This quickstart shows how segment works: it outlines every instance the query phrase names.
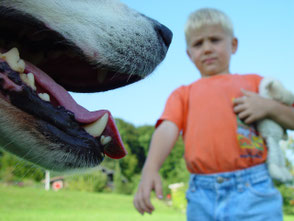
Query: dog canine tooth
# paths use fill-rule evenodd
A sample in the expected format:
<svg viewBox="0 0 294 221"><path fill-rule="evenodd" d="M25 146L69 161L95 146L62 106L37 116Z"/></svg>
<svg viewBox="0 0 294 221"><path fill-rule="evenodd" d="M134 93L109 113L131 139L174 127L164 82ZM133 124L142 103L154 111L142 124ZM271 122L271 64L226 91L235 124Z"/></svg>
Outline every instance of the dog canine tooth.
<svg viewBox="0 0 294 221"><path fill-rule="evenodd" d="M110 142L111 142L112 138L110 136L106 136L106 137L102 135L100 139L101 144L104 146Z"/></svg>
<svg viewBox="0 0 294 221"><path fill-rule="evenodd" d="M97 137L101 135L105 128L107 124L109 116L108 113L105 113L102 117L95 122L87 125L83 127L89 134L95 137Z"/></svg>
<svg viewBox="0 0 294 221"><path fill-rule="evenodd" d="M50 98L49 94L45 93L39 93L38 95L41 99L45 101L50 102Z"/></svg>
<svg viewBox="0 0 294 221"><path fill-rule="evenodd" d="M64 172L70 171L75 172L82 169L94 168L100 164L106 155L116 159L124 157L127 153L109 111L87 111L71 99L70 95L65 90L90 93L108 90L124 86L139 80L150 74L164 59L171 41L172 34L165 26L127 6L121 1L117 0L97 1L66 0L62 1L56 0L0 0L0 52L4 53L11 48L18 48L20 56L15 58L15 66L22 62L19 57L25 61L21 71L17 74L5 67L9 65L5 60L4 68L0 74L4 81L0 79L0 148L12 153L21 158L49 170ZM50 96L51 104L41 100L37 94L46 92ZM35 86L27 75L30 71L34 74ZM33 91L28 85L34 85L38 91ZM24 80L20 83L19 73ZM95 135L87 134L86 129Z"/></svg>
<svg viewBox="0 0 294 221"><path fill-rule="evenodd" d="M32 73L28 73L27 76L30 84L29 85L35 90L36 90L35 81L34 75Z"/></svg>
<svg viewBox="0 0 294 221"><path fill-rule="evenodd" d="M20 74L20 77L22 81L34 90L36 90L34 75L31 73L27 73L29 74Z"/></svg>
<svg viewBox="0 0 294 221"><path fill-rule="evenodd" d="M6 61L13 70L18 72L23 73L25 68L25 63L21 58L20 60L19 52L17 48L13 48L7 52L3 54L0 54L0 57Z"/></svg>

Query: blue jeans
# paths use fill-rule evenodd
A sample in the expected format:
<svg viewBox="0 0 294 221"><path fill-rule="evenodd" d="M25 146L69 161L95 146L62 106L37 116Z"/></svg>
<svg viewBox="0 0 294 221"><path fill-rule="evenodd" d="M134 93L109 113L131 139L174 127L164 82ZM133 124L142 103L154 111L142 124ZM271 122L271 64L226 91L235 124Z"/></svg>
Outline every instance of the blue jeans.
<svg viewBox="0 0 294 221"><path fill-rule="evenodd" d="M265 164L261 164L247 169L230 172L204 175L200 174L191 174L190 178L189 189L187 190L186 197L188 202L187 211L187 220L190 221L283 221L282 206L282 197L278 190L274 187Z"/></svg>

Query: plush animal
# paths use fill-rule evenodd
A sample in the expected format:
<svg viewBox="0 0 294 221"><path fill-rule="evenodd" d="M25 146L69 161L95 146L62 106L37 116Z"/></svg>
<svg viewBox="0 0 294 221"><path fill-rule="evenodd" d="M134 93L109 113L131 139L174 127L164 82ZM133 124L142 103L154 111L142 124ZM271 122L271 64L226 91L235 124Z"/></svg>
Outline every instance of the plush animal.
<svg viewBox="0 0 294 221"><path fill-rule="evenodd" d="M274 121L269 119L265 119L258 122L258 130L264 138L267 144L268 150L268 156L267 163L270 175L274 179L280 180L282 182L292 181L292 175L286 167L285 163L285 159L283 151L280 147L279 143L285 135L285 130L278 124ZM292 105L294 102L294 96L291 92L284 88L282 84L277 80L272 78L266 77L261 81L259 88L259 94L264 97L268 98L273 99L287 105Z"/></svg>
<svg viewBox="0 0 294 221"><path fill-rule="evenodd" d="M0 144L1 148L42 167L52 170L61 171L93 167L97 166L103 159L105 154L112 158L119 159L127 154L110 112L106 110L90 112L76 103L67 91L82 92L95 92L104 91L127 85L140 80L152 72L165 57L172 38L172 33L168 28L154 20L128 7L117 0L0 0L0 135Z"/></svg>

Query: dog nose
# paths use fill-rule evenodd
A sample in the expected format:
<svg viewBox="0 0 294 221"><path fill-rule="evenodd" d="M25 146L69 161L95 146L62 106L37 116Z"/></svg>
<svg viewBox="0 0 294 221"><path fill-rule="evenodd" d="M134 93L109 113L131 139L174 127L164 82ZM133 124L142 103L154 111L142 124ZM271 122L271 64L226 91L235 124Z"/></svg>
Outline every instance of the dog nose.
<svg viewBox="0 0 294 221"><path fill-rule="evenodd" d="M140 15L146 18L146 19L151 21L152 22L154 26L154 30L155 30L157 34L159 39L161 39L167 48L170 46L172 40L173 34L171 30L164 25L163 25L157 21L151 18L146 16L143 14Z"/></svg>
<svg viewBox="0 0 294 221"><path fill-rule="evenodd" d="M168 48L171 42L173 34L170 29L169 29L165 26L161 24L156 24L155 26L155 30L157 33L159 38L161 38L166 46Z"/></svg>

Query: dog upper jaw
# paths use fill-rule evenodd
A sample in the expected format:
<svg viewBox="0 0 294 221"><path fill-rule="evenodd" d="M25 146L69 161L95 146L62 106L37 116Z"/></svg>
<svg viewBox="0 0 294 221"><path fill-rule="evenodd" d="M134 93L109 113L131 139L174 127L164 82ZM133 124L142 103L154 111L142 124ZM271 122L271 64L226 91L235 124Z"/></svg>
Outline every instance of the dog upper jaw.
<svg viewBox="0 0 294 221"><path fill-rule="evenodd" d="M24 72L15 73L7 67L1 69L0 78L1 87L0 104L0 128L1 132L0 141L4 148L22 158L49 169L62 171L95 166L101 162L105 154L117 159L123 157L126 153L109 112L104 110L91 113L79 107L74 111L71 107L75 106L72 102L70 106L62 105L67 102L57 102L67 97L65 92L57 93L56 87L79 92L90 92L103 91L127 85L143 78L152 72L164 58L171 41L172 33L164 26L155 21L128 8L117 0L73 0L49 0L45 1L33 0L1 0L0 5L0 54L6 52L15 47L19 49L20 55L26 65ZM85 124L97 123L100 119L91 119L92 113L95 118L101 113L109 117L103 132L96 136L85 132ZM34 76L36 82L35 89L31 90L21 76ZM48 101L40 101L39 92L44 92L52 99ZM49 76L55 83L48 83ZM1 63L6 65L6 61L0 61ZM75 130L68 133L74 126ZM46 84L41 83L46 78ZM22 136L13 136L20 133Z"/></svg>
<svg viewBox="0 0 294 221"><path fill-rule="evenodd" d="M9 16L14 13L18 13L29 16L43 24L48 29L54 31L62 36L68 45L75 47L77 54L82 55L84 61L92 65L87 70L95 79L97 74L101 69L117 76L124 74L130 76L125 81L130 80L124 84L131 83L143 78L152 72L156 67L164 58L168 49L171 40L172 34L167 28L155 21L129 8L118 1L111 0L107 1L101 0L91 1L49 0L45 1L29 0L5 0L0 2L0 6L13 9L18 11L10 12ZM65 84L65 86L74 91L85 90L81 85L74 86L73 83L59 82ZM88 91L86 92L95 91L94 87ZM114 87L123 86L117 83ZM99 84L96 91L100 91ZM57 78L59 74L55 74ZM67 66L71 65L70 62Z"/></svg>

